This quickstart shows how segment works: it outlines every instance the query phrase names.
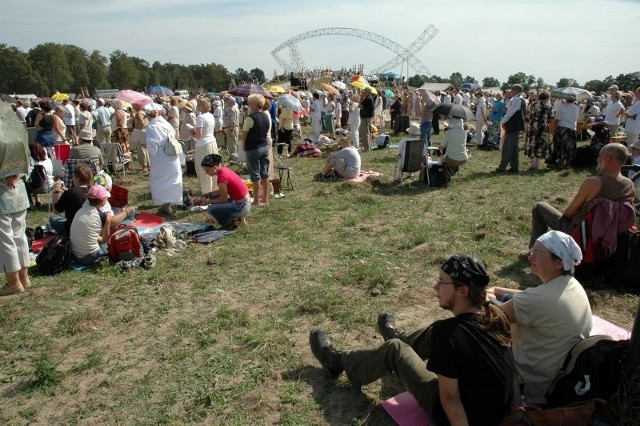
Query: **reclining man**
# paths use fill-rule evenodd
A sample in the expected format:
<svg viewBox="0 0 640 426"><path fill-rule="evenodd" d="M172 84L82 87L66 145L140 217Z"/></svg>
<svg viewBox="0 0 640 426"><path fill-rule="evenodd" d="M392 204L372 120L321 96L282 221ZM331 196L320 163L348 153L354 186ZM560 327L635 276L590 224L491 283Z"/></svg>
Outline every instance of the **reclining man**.
<svg viewBox="0 0 640 426"><path fill-rule="evenodd" d="M444 261L434 287L440 306L454 314L452 318L436 321L430 326L405 335L397 331L392 314L381 314L378 319L378 328L386 342L377 348L341 352L335 349L326 333L317 327L310 332L311 351L322 365L326 377L335 379L344 371L352 384L359 386L365 385L395 371L408 390L436 424L469 424L484 425L500 423L509 410L514 388L514 363L510 347L510 329L507 316L500 309L485 302L486 288L490 280L484 262L472 256L457 254Z"/></svg>
<svg viewBox="0 0 640 426"><path fill-rule="evenodd" d="M340 141L340 150L330 154L325 161L322 171L322 175L326 175L333 171L343 178L348 179L352 179L359 176L361 167L361 158L357 149L351 145L351 140L348 138L342 138Z"/></svg>
<svg viewBox="0 0 640 426"><path fill-rule="evenodd" d="M601 149L597 159L597 169L600 175L587 177L583 182L568 207L562 213L545 202L537 202L534 206L532 212L532 224L529 248L533 247L535 241L549 229L558 230L567 234L571 234L575 226L582 221L588 210L591 201L597 198L604 198L616 202L633 201L635 193L633 181L621 174L621 169L628 157L628 150L623 144L611 143L606 145Z"/></svg>

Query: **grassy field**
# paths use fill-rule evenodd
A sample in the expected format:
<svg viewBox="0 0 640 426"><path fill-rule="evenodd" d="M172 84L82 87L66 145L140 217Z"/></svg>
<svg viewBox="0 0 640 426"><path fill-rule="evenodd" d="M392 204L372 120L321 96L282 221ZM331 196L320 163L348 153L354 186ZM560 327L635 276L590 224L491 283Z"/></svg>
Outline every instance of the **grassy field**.
<svg viewBox="0 0 640 426"><path fill-rule="evenodd" d="M456 252L472 253L487 260L494 284L520 288L538 283L518 254L527 248L531 206L540 199L564 209L588 171L555 172L546 170L514 176L489 173L497 166L499 153L471 149L473 156L446 189L429 188L414 180L401 186L393 182L394 151L386 150L363 154L363 168L383 172L383 177L363 183L311 181L322 165L322 159L289 159L296 188L268 206L252 210L247 223L234 234L209 245L189 244L187 250L174 258L159 252L157 268L124 273L113 267L96 272L69 271L53 277L32 276L32 288L21 295L0 299L0 424L193 424L378 425L393 424L378 402L403 390L393 377L356 390L343 377L335 384L325 380L308 347L308 331L315 324L326 328L339 348L354 348L381 344L374 325L379 311L394 311L402 328L417 327L450 315L436 305L432 288L441 260ZM590 293L593 312L630 330L638 298L605 291ZM138 172L114 179L131 187L130 202L153 212L146 180ZM207 222L207 214L181 211L176 215L180 221ZM46 209L29 213L27 225L34 227L47 221ZM187 177L184 188L198 189L196 180Z"/></svg>

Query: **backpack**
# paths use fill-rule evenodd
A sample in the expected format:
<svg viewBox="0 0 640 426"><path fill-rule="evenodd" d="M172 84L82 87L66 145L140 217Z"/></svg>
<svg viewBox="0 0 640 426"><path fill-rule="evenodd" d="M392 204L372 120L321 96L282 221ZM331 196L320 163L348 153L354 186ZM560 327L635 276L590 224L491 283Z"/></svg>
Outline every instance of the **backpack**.
<svg viewBox="0 0 640 426"><path fill-rule="evenodd" d="M427 185L431 187L442 187L446 186L449 182L451 177L447 171L446 166L442 164L432 163L425 174L426 180Z"/></svg>
<svg viewBox="0 0 640 426"><path fill-rule="evenodd" d="M611 286L620 290L635 294L640 294L640 262L637 261L640 259L640 233L635 231L628 230L618 236L616 250L608 260L608 266L609 272L607 275L609 283Z"/></svg>
<svg viewBox="0 0 640 426"><path fill-rule="evenodd" d="M383 134L376 136L376 144L378 149L383 149L388 147L390 143L390 139L389 135Z"/></svg>
<svg viewBox="0 0 640 426"><path fill-rule="evenodd" d="M28 180L29 184L32 189L38 189L42 187L47 183L47 179L46 172L44 166L40 165L35 165L33 168Z"/></svg>
<svg viewBox="0 0 640 426"><path fill-rule="evenodd" d="M137 229L134 226L126 224L121 224L110 234L108 242L108 248L109 256L113 262L118 262L123 260L128 261L138 258L144 254L144 252Z"/></svg>
<svg viewBox="0 0 640 426"><path fill-rule="evenodd" d="M627 356L629 349L629 340L616 341L606 335L595 335L584 339L575 344L569 352L560 370L557 374L546 397L551 406L561 406L597 398L609 401L615 394L619 393L622 380L627 364Z"/></svg>
<svg viewBox="0 0 640 426"><path fill-rule="evenodd" d="M55 235L42 249L36 258L36 263L38 271L44 275L55 275L67 268L71 260L71 244L69 239L67 236Z"/></svg>

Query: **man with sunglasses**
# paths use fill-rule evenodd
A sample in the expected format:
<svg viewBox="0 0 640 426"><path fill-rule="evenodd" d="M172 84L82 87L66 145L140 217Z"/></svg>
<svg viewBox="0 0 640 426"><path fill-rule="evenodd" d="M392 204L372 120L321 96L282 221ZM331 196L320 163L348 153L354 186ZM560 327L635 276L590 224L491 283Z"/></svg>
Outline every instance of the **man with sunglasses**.
<svg viewBox="0 0 640 426"><path fill-rule="evenodd" d="M312 352L321 365L326 376L335 380L344 371L352 384L359 386L366 385L394 371L420 405L436 424L458 424L485 425L498 424L509 411L513 393L514 364L510 348L510 329L507 318L500 309L485 302L486 288L490 280L484 261L468 255L458 254L446 260L440 268L438 279L433 287L441 307L452 312L454 317L434 322L431 326L408 334L399 333L391 314L380 314L378 321L378 328L386 342L377 348L349 351L339 351L332 344L327 334L317 327L310 332L310 344Z"/></svg>

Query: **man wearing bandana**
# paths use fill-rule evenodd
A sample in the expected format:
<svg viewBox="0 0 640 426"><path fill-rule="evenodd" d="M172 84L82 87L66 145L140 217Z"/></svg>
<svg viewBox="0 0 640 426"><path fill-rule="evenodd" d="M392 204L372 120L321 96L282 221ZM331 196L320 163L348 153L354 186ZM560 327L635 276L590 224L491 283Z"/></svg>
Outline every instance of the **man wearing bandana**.
<svg viewBox="0 0 640 426"><path fill-rule="evenodd" d="M543 404L547 402L545 397L555 376L560 369L569 350L579 341L589 336L592 326L592 314L587 296L581 284L572 276L574 269L582 260L581 250L570 235L557 231L549 231L537 239L531 248L529 258L532 273L540 278L542 285L528 288L523 291L498 287L487 288L488 298L495 300L511 299L500 305L513 325L512 332L512 346L519 380L526 403Z"/></svg>
<svg viewBox="0 0 640 426"><path fill-rule="evenodd" d="M441 267L438 278L433 287L441 307L452 312L455 317L437 321L427 327L408 334L398 332L391 314L380 314L377 327L386 341L377 348L349 351L339 351L332 344L327 334L317 327L310 332L310 344L312 352L321 365L326 376L335 380L344 371L352 385L364 386L394 371L435 424L454 424L487 425L500 423L509 410L513 394L514 364L510 348L510 333L508 320L500 309L485 302L486 288L490 280L484 261L468 255L458 254L446 260Z"/></svg>

